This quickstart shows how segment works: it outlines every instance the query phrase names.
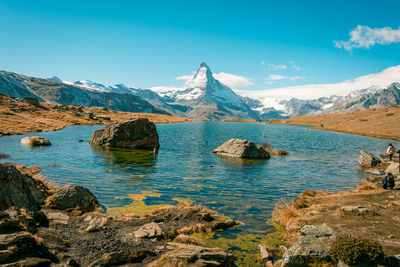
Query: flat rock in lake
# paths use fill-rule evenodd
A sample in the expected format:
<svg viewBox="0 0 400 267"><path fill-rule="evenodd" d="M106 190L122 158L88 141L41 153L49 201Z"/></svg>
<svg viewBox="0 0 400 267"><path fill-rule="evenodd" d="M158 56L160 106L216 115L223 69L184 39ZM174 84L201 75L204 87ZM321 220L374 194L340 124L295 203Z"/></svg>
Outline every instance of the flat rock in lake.
<svg viewBox="0 0 400 267"><path fill-rule="evenodd" d="M235 138L229 140L214 150L213 153L218 155L232 157L236 158L251 159L270 159L270 154L261 147L250 141Z"/></svg>

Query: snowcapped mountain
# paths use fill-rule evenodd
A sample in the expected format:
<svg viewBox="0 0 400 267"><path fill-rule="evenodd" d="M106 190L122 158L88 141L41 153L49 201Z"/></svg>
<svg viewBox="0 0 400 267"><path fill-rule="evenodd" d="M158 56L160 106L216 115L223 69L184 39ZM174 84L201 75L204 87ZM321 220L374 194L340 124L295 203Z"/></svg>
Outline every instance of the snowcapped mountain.
<svg viewBox="0 0 400 267"><path fill-rule="evenodd" d="M231 89L214 78L210 68L204 63L202 63L194 76L186 82L185 86L180 90L173 90L165 92L164 97L165 101L171 105L175 105L186 106L187 108L185 115L192 118L211 119L258 119L258 114L247 105L244 100L240 97Z"/></svg>
<svg viewBox="0 0 400 267"><path fill-rule="evenodd" d="M165 113L199 119L212 120L248 119L263 120L274 118L278 119L310 115L351 112L366 109L400 104L400 83L393 83L387 87L388 81L399 80L398 74L400 70L400 66L389 68L380 73L363 76L350 81L334 84L312 85L282 89L292 94L296 92L300 97L283 100L278 97L278 89L262 91L239 92L238 94L215 78L207 64L202 62L195 75L188 80L182 88L166 87L155 87L148 89L129 87L123 84L105 85L88 80L82 80L74 82L63 81L56 76L46 79L31 77L4 71L0 71L0 93L15 97L35 97L39 99L54 103L90 106L104 106L111 109L135 112ZM300 99L303 91L328 89L334 92L337 85L346 94L326 96L315 99ZM366 84L369 85L364 89L359 89ZM346 86L357 89L348 90ZM371 86L377 80L377 85Z"/></svg>
<svg viewBox="0 0 400 267"><path fill-rule="evenodd" d="M123 94L109 91L79 86L72 83L58 82L54 78L48 79L36 78L9 72L0 71L0 93L19 98L28 96L37 98L41 101L70 105L80 105L88 107L95 106L102 106L114 110L133 112L155 113L168 114L165 110L160 109L154 106L142 98L131 93L127 93ZM90 86L97 86L103 88L100 84L91 83ZM89 86L89 83L84 84Z"/></svg>
<svg viewBox="0 0 400 267"><path fill-rule="evenodd" d="M394 83L385 88L380 88L376 86L372 86L365 89L355 90L344 96L338 96L334 95L329 97L322 97L315 99L302 99L292 98L289 100L280 100L266 97L256 100L248 97L244 97L251 108L255 110L259 111L259 115L262 120L274 118L282 119L292 117L336 113L354 112L365 109L382 107L400 104L400 83Z"/></svg>

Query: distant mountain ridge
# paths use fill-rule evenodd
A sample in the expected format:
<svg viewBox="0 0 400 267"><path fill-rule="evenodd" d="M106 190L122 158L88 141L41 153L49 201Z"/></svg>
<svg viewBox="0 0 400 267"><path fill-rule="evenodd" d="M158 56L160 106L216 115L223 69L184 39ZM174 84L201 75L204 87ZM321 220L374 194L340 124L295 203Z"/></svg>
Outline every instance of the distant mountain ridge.
<svg viewBox="0 0 400 267"><path fill-rule="evenodd" d="M41 101L46 101L50 103L54 103L70 105L79 105L87 107L98 106L102 106L114 110L132 112L170 114L164 110L155 107L148 102L141 98L132 94L123 94L112 92L93 90L86 89L72 84L54 81L54 78L48 79L36 78L9 72L0 71L0 92L9 96L20 98L21 97L34 97Z"/></svg>
<svg viewBox="0 0 400 267"><path fill-rule="evenodd" d="M238 95L232 89L215 79L209 67L204 63L202 63L194 76L186 82L183 88L160 90L143 89L131 87L121 84L109 86L87 80L72 82L63 81L56 76L46 79L31 77L4 71L0 71L0 93L15 97L34 97L42 101L53 103L89 106L104 106L110 109L133 112L159 113L175 115L198 119L213 120L249 119L257 120L280 119L310 115L352 112L365 109L396 105L400 105L400 83L394 83L386 88L381 88L374 86L359 90L355 90L344 96L332 96L306 100L294 98L287 100L282 100L265 98L259 99Z"/></svg>

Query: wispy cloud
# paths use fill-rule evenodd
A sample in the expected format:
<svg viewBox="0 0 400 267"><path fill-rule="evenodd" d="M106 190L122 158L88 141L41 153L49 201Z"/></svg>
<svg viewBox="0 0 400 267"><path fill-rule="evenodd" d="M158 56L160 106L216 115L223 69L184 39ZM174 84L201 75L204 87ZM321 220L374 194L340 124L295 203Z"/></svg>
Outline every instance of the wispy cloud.
<svg viewBox="0 0 400 267"><path fill-rule="evenodd" d="M271 81L286 80L295 81L299 79L300 79L304 78L300 76L285 76L277 74L272 74L266 79L269 83L267 84L272 84L270 83Z"/></svg>
<svg viewBox="0 0 400 267"><path fill-rule="evenodd" d="M219 72L221 73L213 73L213 77L229 87L234 88L238 88L245 87L251 85L255 84L254 83L252 79L244 76L236 75L223 72ZM187 81L193 78L195 76L193 75L184 75L174 78L177 80L182 80Z"/></svg>
<svg viewBox="0 0 400 267"><path fill-rule="evenodd" d="M359 25L349 33L350 37L349 41L334 41L335 46L338 48L343 48L350 52L355 48L364 48L368 49L372 46L377 44L384 45L389 45L393 43L400 43L400 27L397 29L393 29L390 27L376 28L372 28L363 25Z"/></svg>
<svg viewBox="0 0 400 267"><path fill-rule="evenodd" d="M293 97L301 99L313 99L325 96L326 97L334 95L345 95L355 90L365 89L375 85L379 88L384 88L394 82L400 82L400 65L396 66L390 67L381 72L358 77L354 79L344 81L339 83L321 84L314 84L286 87L255 91L236 90L240 94L258 99L270 98L283 99L289 99Z"/></svg>
<svg viewBox="0 0 400 267"><path fill-rule="evenodd" d="M179 80L185 80L186 81L192 79L194 75L185 75L177 77L174 79Z"/></svg>
<svg viewBox="0 0 400 267"><path fill-rule="evenodd" d="M298 71L302 70L301 69L300 67L296 65L294 61L290 61L289 63L290 63L292 69L294 69Z"/></svg>
<svg viewBox="0 0 400 267"><path fill-rule="evenodd" d="M229 87L234 88L246 87L247 86L252 85L254 84L251 78L246 78L248 77L236 75L222 72L213 74L213 77Z"/></svg>
<svg viewBox="0 0 400 267"><path fill-rule="evenodd" d="M266 69L271 70L286 70L288 68L286 64L268 64L268 68Z"/></svg>

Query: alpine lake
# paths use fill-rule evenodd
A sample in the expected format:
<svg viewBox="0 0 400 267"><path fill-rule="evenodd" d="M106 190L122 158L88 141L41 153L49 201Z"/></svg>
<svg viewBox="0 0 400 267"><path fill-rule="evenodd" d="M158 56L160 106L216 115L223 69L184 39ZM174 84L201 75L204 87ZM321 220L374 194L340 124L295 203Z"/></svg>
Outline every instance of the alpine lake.
<svg viewBox="0 0 400 267"><path fill-rule="evenodd" d="M191 202L205 206L233 219L241 221L243 225L225 232L208 235L209 242L232 251L237 247L246 247L249 242L256 246L266 235L276 231L269 222L275 205L282 200L289 201L305 190L320 189L334 192L354 188L366 174L357 170L357 160L360 149L378 155L385 152L389 140L309 129L301 126L275 125L260 123L222 122L203 121L171 124L158 124L157 128L161 146L157 155L147 151L95 147L88 143L91 133L105 126L71 126L59 131L35 133L30 133L25 135L0 137L0 151L12 157L0 161L16 162L27 166L36 165L42 168L42 173L48 180L60 185L75 184L87 187L96 195L108 214L113 215L125 212L131 212L141 215L155 208L181 202ZM286 150L290 153L286 156L274 156L265 161L250 161L221 157L211 153L214 149L231 138L247 139L261 145L266 142L273 148ZM46 147L28 147L20 143L21 137L41 135L51 141L53 145ZM400 142L392 142L397 148ZM255 248L251 245L249 251ZM218 242L219 238L225 242Z"/></svg>

